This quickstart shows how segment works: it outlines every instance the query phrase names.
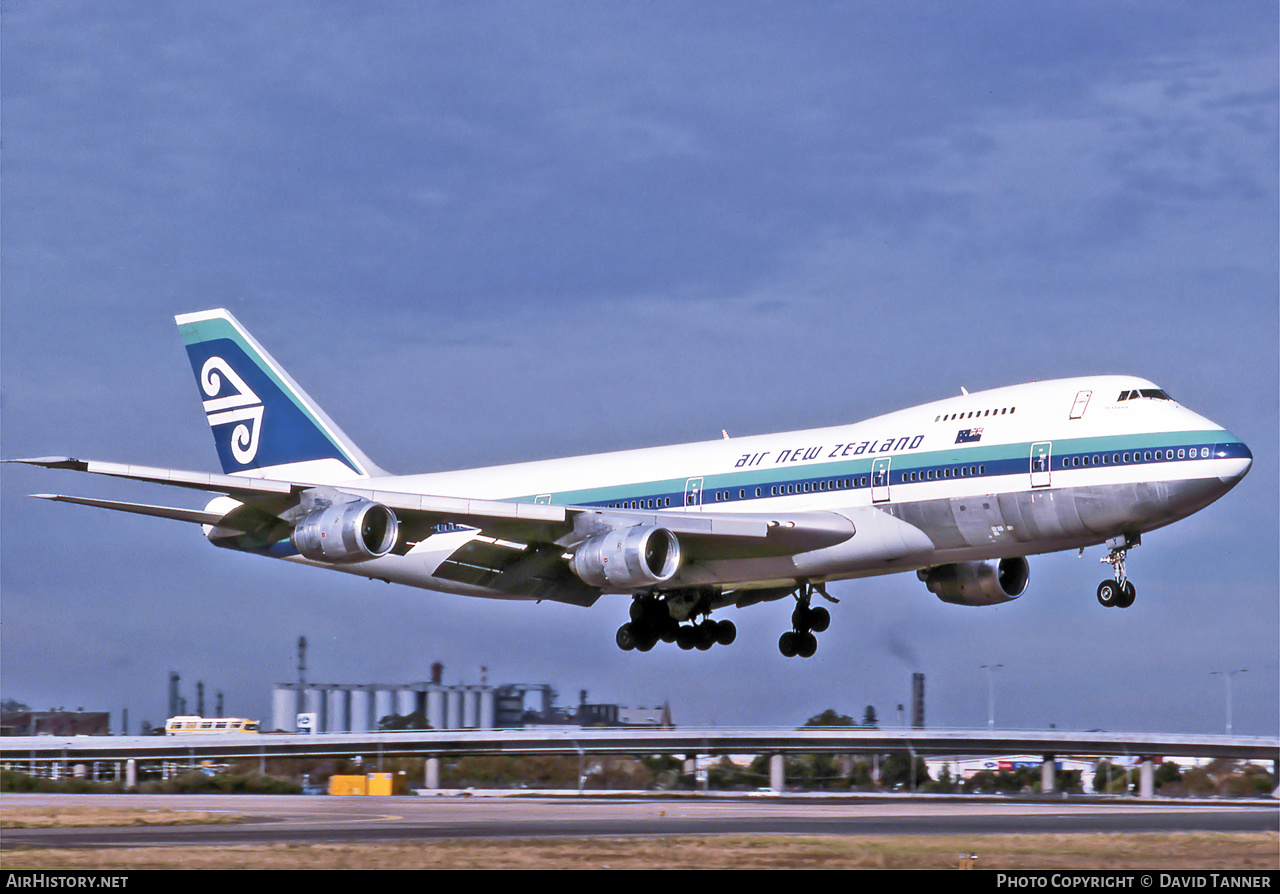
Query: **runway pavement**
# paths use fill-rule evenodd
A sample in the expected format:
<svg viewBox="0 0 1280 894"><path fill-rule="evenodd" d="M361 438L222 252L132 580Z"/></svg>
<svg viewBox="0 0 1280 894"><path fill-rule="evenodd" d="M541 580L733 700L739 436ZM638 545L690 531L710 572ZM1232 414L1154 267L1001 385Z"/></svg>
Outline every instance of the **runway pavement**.
<svg viewBox="0 0 1280 894"><path fill-rule="evenodd" d="M214 812L236 818L233 823L4 830L0 847L98 847L397 841L451 838L664 836L702 834L794 834L827 835L1075 833L1124 832L1280 832L1280 804L1273 800L1241 802L1094 800L1034 800L985 798L778 796L737 797L559 796L500 797L459 795L380 797L203 795L82 795L0 794L0 817L28 808Z"/></svg>

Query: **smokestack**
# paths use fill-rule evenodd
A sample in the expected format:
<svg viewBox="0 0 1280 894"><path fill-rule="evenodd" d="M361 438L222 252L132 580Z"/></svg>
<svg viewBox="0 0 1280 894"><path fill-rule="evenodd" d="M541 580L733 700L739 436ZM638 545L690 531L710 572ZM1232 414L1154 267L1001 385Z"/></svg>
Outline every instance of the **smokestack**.
<svg viewBox="0 0 1280 894"><path fill-rule="evenodd" d="M925 678L923 673L912 673L912 718L911 727L922 730L925 726Z"/></svg>
<svg viewBox="0 0 1280 894"><path fill-rule="evenodd" d="M180 677L177 672L170 672L169 677L169 717L176 716L182 713L180 709L180 702L179 687Z"/></svg>

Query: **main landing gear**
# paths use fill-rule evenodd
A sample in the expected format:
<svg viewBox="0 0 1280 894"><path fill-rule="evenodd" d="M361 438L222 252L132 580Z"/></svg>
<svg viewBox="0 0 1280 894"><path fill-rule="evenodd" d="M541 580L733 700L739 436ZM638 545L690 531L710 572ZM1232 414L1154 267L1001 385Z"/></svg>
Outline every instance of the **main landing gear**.
<svg viewBox="0 0 1280 894"><path fill-rule="evenodd" d="M716 645L731 645L736 638L736 626L729 620L713 621L709 616L709 610L695 601L691 603L676 598L674 594L664 599L651 595L639 595L634 598L631 608L631 621L620 626L616 635L616 644L625 651L635 650L646 652L653 648L659 640L669 643L675 642L682 650L707 650ZM699 614L705 615L701 622L691 620ZM689 620L687 624L680 623L677 615Z"/></svg>
<svg viewBox="0 0 1280 894"><path fill-rule="evenodd" d="M1127 579L1125 564L1128 549L1140 545L1140 537L1126 535L1108 540L1107 545L1110 549L1109 555L1099 561L1113 565L1114 580L1104 580L1097 588L1097 599L1102 606L1125 608L1132 606L1136 596L1136 590L1132 582Z"/></svg>
<svg viewBox="0 0 1280 894"><path fill-rule="evenodd" d="M793 630L783 633L779 640L779 650L784 657L811 657L817 652L817 640L814 634L824 632L830 625L830 615L827 609L821 606L815 608L810 605L812 595L815 591L834 604L838 601L828 594L822 584L813 584L806 582L799 585L794 593L797 603L792 615Z"/></svg>

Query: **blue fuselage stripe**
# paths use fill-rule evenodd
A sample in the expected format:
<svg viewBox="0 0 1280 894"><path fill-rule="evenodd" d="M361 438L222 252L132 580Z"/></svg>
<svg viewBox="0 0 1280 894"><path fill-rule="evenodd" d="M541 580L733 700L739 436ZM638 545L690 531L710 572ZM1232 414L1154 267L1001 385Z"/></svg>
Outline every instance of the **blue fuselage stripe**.
<svg viewBox="0 0 1280 894"><path fill-rule="evenodd" d="M849 490L862 490L883 484L894 487L930 482L1031 474L1033 441L1019 444L962 447L919 454L887 454L834 463L815 464L804 469L788 469L788 473L767 469L696 476L702 478L700 505ZM1048 472L1056 472L1096 467L1145 465L1196 460L1252 457L1247 447L1239 441L1219 442L1220 432L1149 433L1141 436L1035 442L1052 444ZM685 478L629 484L551 494L549 502L556 504L645 509L685 507ZM891 459L889 482L873 481L873 462L886 458ZM513 502L534 502L535 494L512 498ZM547 503L546 493L537 496Z"/></svg>

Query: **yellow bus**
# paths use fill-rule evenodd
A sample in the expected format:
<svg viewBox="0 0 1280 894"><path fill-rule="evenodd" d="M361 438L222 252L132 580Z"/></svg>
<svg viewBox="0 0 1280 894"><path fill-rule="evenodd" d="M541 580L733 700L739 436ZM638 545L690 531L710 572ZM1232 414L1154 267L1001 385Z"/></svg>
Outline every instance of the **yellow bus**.
<svg viewBox="0 0 1280 894"><path fill-rule="evenodd" d="M240 733L255 733L259 731L259 721L242 718L207 718L191 715L170 717L166 723L165 734L170 736L179 735L223 734Z"/></svg>

